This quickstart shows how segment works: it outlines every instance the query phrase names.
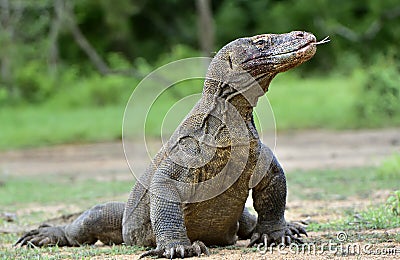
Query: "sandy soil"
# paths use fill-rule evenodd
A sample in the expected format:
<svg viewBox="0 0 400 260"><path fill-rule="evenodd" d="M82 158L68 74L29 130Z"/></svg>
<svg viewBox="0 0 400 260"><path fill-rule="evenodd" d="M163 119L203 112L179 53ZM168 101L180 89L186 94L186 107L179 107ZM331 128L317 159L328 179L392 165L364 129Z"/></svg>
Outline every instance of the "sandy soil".
<svg viewBox="0 0 400 260"><path fill-rule="evenodd" d="M337 132L320 130L316 131L278 133L276 141L275 152L286 171L334 168L335 169L363 166L376 165L384 158L396 152L400 152L400 129L386 129L380 130L346 131ZM72 176L76 178L95 178L103 180L133 180L127 165L123 151L121 142L106 142L108 143L66 145L0 152L0 174L5 175L9 174L30 177L37 175L57 176L61 175ZM373 251L360 254L345 253L337 254L326 252L322 254L314 254L292 253L287 249L284 253L275 251L265 253L245 251L246 241L238 241L239 249L211 249L213 254L209 257L201 257L205 259L311 259L317 258L331 259L346 255L346 259L373 258L390 258L394 256L382 253L388 247L397 247L396 257L400 257L400 243L389 242L373 244ZM339 213L348 208L357 208L361 209L371 204L371 200L364 200L357 198L350 198L343 201L333 201L326 205L326 201L314 201L305 203L301 201L288 201L287 218L291 220L301 220L306 218L310 221L325 221L337 218ZM145 150L136 149L133 161L136 170L143 171L150 159ZM383 191L373 196L373 200L380 201L388 194ZM309 241L315 241L325 234L317 233L310 233ZM154 150L161 146L160 142L153 140L147 144ZM136 259L138 256L113 256L114 259ZM400 233L399 228L391 230L370 232ZM97 259L104 259L104 255ZM360 236L352 233L355 237Z"/></svg>

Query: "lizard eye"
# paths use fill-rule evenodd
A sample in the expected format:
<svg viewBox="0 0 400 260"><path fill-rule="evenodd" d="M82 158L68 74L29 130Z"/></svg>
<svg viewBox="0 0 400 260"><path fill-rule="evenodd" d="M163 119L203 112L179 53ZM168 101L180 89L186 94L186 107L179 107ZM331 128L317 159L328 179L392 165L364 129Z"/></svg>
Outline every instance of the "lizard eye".
<svg viewBox="0 0 400 260"><path fill-rule="evenodd" d="M268 42L266 40L262 39L258 40L254 43L257 45L264 45Z"/></svg>
<svg viewBox="0 0 400 260"><path fill-rule="evenodd" d="M231 56L229 54L228 59L230 68L233 69Z"/></svg>

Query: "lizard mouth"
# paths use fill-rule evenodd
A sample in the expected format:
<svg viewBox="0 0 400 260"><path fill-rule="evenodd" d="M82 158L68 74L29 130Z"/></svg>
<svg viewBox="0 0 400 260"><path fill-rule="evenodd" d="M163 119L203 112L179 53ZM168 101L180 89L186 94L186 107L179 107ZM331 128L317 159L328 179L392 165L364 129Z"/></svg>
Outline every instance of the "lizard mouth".
<svg viewBox="0 0 400 260"><path fill-rule="evenodd" d="M315 41L309 41L311 42L307 42L306 44L294 51L292 52L298 52L303 51L311 47L316 46L313 44L317 42Z"/></svg>
<svg viewBox="0 0 400 260"><path fill-rule="evenodd" d="M296 55L298 60L301 56L301 59L307 60L315 54L316 50L316 45L318 45L330 42L329 36L328 36L317 42L314 37L302 45L295 49L283 51L279 53L271 54L267 54L256 56L251 56L241 62L242 66L245 68L252 65L253 63L257 61L261 63L266 62L264 63L271 62L279 62L279 60L284 60L288 58L293 55Z"/></svg>
<svg viewBox="0 0 400 260"><path fill-rule="evenodd" d="M264 61L279 60L282 58L289 57L290 55L297 54L303 54L309 52L310 49L314 49L312 52L315 52L316 48L315 48L315 44L318 43L314 41L310 41L306 43L295 49L284 51L277 53L269 54L265 55L261 55L257 57L251 57L242 62L244 65L252 62L266 60Z"/></svg>
<svg viewBox="0 0 400 260"><path fill-rule="evenodd" d="M311 47L315 47L314 46L330 42L329 36L328 36L323 39L319 41L313 40L308 42L297 50L296 50L292 52L297 52L304 51Z"/></svg>
<svg viewBox="0 0 400 260"><path fill-rule="evenodd" d="M330 42L329 36L328 36L323 39L319 41L317 41L314 39L308 42L296 50L294 51L288 52L288 53L301 51L305 50L310 47L314 47L314 46ZM287 53L283 53L281 54L285 54Z"/></svg>
<svg viewBox="0 0 400 260"><path fill-rule="evenodd" d="M259 58L251 58L243 62L244 63L246 63L253 60L260 59L276 58L280 57L284 57L291 54L300 53L306 53L310 50L308 49L313 49L312 52L316 51L315 46L318 45L330 42L329 36L328 36L323 39L319 41L317 41L314 39L309 41L302 45L298 48L294 50L290 50L288 51L270 55L258 57Z"/></svg>
<svg viewBox="0 0 400 260"><path fill-rule="evenodd" d="M308 42L304 45L298 49L292 52L304 52L308 50L309 48L313 48L317 45L318 45L330 42L329 36L328 36L323 39L319 41L313 40ZM287 52L290 53L292 53L291 52ZM285 54L287 53L282 53Z"/></svg>
<svg viewBox="0 0 400 260"><path fill-rule="evenodd" d="M328 36L323 39L319 41L317 41L314 39L306 43L300 47L298 49L281 53L268 56L271 57L278 57L282 55L294 53L301 53L308 52L306 51L310 48L315 48L316 45L318 45L330 42L329 36Z"/></svg>

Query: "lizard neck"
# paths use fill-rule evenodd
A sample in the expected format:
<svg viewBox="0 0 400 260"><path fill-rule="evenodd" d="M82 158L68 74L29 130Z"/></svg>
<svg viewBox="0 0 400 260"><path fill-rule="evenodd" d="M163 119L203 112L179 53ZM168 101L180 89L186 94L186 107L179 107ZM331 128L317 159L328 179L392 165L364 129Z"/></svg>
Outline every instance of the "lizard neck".
<svg viewBox="0 0 400 260"><path fill-rule="evenodd" d="M234 107L235 107L238 112L245 122L248 122L253 120L253 110L254 108L250 103L245 97L241 95L239 95L232 97L228 102Z"/></svg>
<svg viewBox="0 0 400 260"><path fill-rule="evenodd" d="M239 83L230 84L210 79L205 79L203 94L203 98L207 104L212 104L213 110L222 112L226 111L226 107L229 106L235 109L245 122L251 122L253 119L253 109L257 104L259 97L263 96L268 91L268 87L271 79L261 81L263 82L256 81Z"/></svg>

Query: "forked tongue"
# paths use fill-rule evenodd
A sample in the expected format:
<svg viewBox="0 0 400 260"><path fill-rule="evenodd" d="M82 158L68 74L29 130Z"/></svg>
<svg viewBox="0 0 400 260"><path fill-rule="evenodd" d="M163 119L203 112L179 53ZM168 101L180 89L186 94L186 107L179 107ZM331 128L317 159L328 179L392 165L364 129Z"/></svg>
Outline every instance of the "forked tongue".
<svg viewBox="0 0 400 260"><path fill-rule="evenodd" d="M311 44L317 45L326 43L330 42L329 36L326 37L320 41L313 43Z"/></svg>

